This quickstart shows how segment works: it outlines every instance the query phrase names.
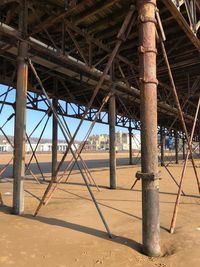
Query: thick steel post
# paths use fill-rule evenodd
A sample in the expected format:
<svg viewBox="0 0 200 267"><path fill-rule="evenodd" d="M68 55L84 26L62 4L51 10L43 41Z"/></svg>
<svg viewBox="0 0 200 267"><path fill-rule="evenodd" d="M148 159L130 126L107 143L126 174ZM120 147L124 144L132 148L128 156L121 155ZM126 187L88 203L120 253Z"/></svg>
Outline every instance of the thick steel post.
<svg viewBox="0 0 200 267"><path fill-rule="evenodd" d="M200 155L200 140L199 142L199 157Z"/></svg>
<svg viewBox="0 0 200 267"><path fill-rule="evenodd" d="M139 61L140 83L141 99L141 151L142 171L139 176L142 180L142 211L143 233L143 250L146 255L151 256L160 256L160 230L159 207L159 186L158 163L157 140L157 89L156 68L156 56L157 52L156 47L156 22L155 18L156 4L156 0L138 0L139 24L139 44L140 42L139 52L140 56Z"/></svg>
<svg viewBox="0 0 200 267"><path fill-rule="evenodd" d="M109 132L110 150L110 189L116 189L116 145L115 130L116 112L116 108L115 95L113 94L110 99L109 102Z"/></svg>
<svg viewBox="0 0 200 267"><path fill-rule="evenodd" d="M164 166L164 155L165 143L165 139L163 127L161 125L160 132L160 141L161 155L161 166Z"/></svg>
<svg viewBox="0 0 200 267"><path fill-rule="evenodd" d="M133 164L132 149L132 129L133 128L129 127L129 165L132 165Z"/></svg>
<svg viewBox="0 0 200 267"><path fill-rule="evenodd" d="M52 178L55 182L56 175L57 163L57 158L58 142L58 123L56 118L54 117L56 116L52 116ZM57 112L58 101L57 98L53 98L53 106L55 111Z"/></svg>
<svg viewBox="0 0 200 267"><path fill-rule="evenodd" d="M23 213L24 209L24 198L23 181L25 174L25 149L26 139L25 135L26 123L26 106L27 84L28 68L24 58L25 58L27 49L26 43L20 43L19 47L18 66L17 84L16 99L16 111L15 122L14 145L14 152L13 175L14 179L13 190L13 211L15 214L19 214Z"/></svg>
<svg viewBox="0 0 200 267"><path fill-rule="evenodd" d="M13 179L14 177L13 186L13 214L22 214L24 210L24 194L23 181L25 174L25 155L26 133L26 100L27 94L28 72L28 66L26 60L28 47L26 42L20 42L18 49L18 60L17 81L16 100L15 121L14 144L14 151L13 174ZM27 4L25 0L23 0L22 3L20 19L19 27L22 37L26 35L27 27L26 23L27 11Z"/></svg>
<svg viewBox="0 0 200 267"><path fill-rule="evenodd" d="M177 131L175 131L175 163L178 164L179 162L178 154L179 150L178 152L179 148L179 144L178 135Z"/></svg>
<svg viewBox="0 0 200 267"><path fill-rule="evenodd" d="M183 155L183 159L184 161L186 157L185 148L185 138L183 136L182 141L182 145Z"/></svg>
<svg viewBox="0 0 200 267"><path fill-rule="evenodd" d="M199 158L200 156L200 132L199 134ZM200 126L199 127L200 129Z"/></svg>

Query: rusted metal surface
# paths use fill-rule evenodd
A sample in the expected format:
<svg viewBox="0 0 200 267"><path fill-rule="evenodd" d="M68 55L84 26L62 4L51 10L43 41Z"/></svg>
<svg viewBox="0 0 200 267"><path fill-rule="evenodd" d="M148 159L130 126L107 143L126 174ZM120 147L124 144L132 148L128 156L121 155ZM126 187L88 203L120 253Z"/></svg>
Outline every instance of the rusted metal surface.
<svg viewBox="0 0 200 267"><path fill-rule="evenodd" d="M132 165L133 163L133 158L132 143L132 136L133 138L132 128L130 127L128 128L129 134L129 165Z"/></svg>
<svg viewBox="0 0 200 267"><path fill-rule="evenodd" d="M57 162L58 140L58 125L57 121L53 115L52 120L53 120L52 125L52 178L55 182L56 176L55 176L56 174ZM58 100L55 98L54 98L52 103L55 110L57 113L58 107Z"/></svg>
<svg viewBox="0 0 200 267"><path fill-rule="evenodd" d="M25 144L26 136L25 138L26 116L26 94L27 90L28 68L27 64L25 61L27 47L26 43L20 43L19 47L18 76L17 86L16 103L16 109L15 128L14 151L13 174L14 179L13 190L13 205L14 213L19 214L23 213L24 209L23 183L23 181L25 174Z"/></svg>
<svg viewBox="0 0 200 267"><path fill-rule="evenodd" d="M25 175L25 146L26 134L25 136L26 130L26 101L28 82L28 67L27 63L25 59L27 55L28 47L26 42L20 42L19 45L18 63L17 82L16 100L15 115L15 124L14 147L13 174L14 179L13 186L13 213L18 214L22 214L24 211L24 193L23 182ZM19 29L22 36L26 36L27 30L27 15L28 9L26 0L21 1L20 27Z"/></svg>
<svg viewBox="0 0 200 267"><path fill-rule="evenodd" d="M116 178L117 180L116 174L117 176L116 169L116 144L115 129L116 111L116 98L114 94L113 94L110 99L109 104L109 136L110 156L110 162L109 160L110 166L110 189L116 189L117 185Z"/></svg>
<svg viewBox="0 0 200 267"><path fill-rule="evenodd" d="M177 131L175 131L175 163L178 164L179 162L179 140Z"/></svg>
<svg viewBox="0 0 200 267"><path fill-rule="evenodd" d="M142 125L141 134L141 156L142 154L141 163L142 173L152 174L156 177L158 173L157 135L157 86L158 82L156 78L156 56L157 52L156 47L156 34L155 36L156 24L155 14L156 6L156 0L144 1L138 0L139 16L139 37L140 75L141 105L141 121ZM145 255L154 256L160 256L160 232L159 209L159 179L142 179L142 210L143 232L143 247Z"/></svg>
<svg viewBox="0 0 200 267"><path fill-rule="evenodd" d="M182 145L183 155L183 159L184 161L186 156L185 151L185 138L183 136L182 141Z"/></svg>
<svg viewBox="0 0 200 267"><path fill-rule="evenodd" d="M160 146L161 160L161 166L164 166L164 159L165 145L165 135L163 127L161 125L160 130Z"/></svg>

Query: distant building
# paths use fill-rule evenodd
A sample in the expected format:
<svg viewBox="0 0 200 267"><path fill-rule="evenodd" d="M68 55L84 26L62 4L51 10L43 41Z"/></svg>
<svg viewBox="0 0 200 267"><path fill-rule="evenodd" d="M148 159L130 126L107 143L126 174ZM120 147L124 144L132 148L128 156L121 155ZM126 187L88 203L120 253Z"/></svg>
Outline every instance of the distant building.
<svg viewBox="0 0 200 267"><path fill-rule="evenodd" d="M27 153L31 153L33 149L35 151L36 148L36 152L46 152L44 153L51 152L52 150L52 143L49 142L45 143L39 143L37 146L37 142L33 142L35 143L31 143L31 145L28 143L26 143L26 147L25 148ZM13 148L12 145L5 140L3 140L0 144L0 153L5 152L13 152ZM58 144L58 152L65 152L67 148L67 144L63 142L59 143ZM78 148L78 146L79 145L75 144L76 148ZM72 149L75 150L75 147L72 146Z"/></svg>
<svg viewBox="0 0 200 267"><path fill-rule="evenodd" d="M86 151L108 151L109 149L109 135L107 134L102 134L98 135L94 135L90 136L85 144L84 149ZM33 138L31 141L31 146L27 141L26 146L26 152L31 153L33 149L34 151L42 153L42 152L47 153L52 151L52 145L51 140L47 139L44 139L37 145L38 138ZM129 135L130 134L119 131L120 132L116 132L116 151L128 151L129 149ZM12 152L13 150L12 146L7 142L9 141L2 139L4 140L0 140L0 153L3 152ZM135 150L140 150L140 135L135 135L135 133L132 137L132 149ZM58 152L65 152L67 148L67 146L66 142L62 141L61 140L58 144ZM75 144L76 148L76 150L81 143L81 142ZM13 137L9 138L13 144ZM75 150L75 146L72 146L72 149Z"/></svg>
<svg viewBox="0 0 200 267"><path fill-rule="evenodd" d="M109 150L109 135L107 134L102 134L98 135L94 135L90 136L85 146L85 150ZM128 133L124 133L120 131L118 133L117 131L115 135L116 139L116 150L119 151L124 151L129 150L129 135ZM132 137L132 149L135 150L140 150L140 135L135 135L135 133Z"/></svg>

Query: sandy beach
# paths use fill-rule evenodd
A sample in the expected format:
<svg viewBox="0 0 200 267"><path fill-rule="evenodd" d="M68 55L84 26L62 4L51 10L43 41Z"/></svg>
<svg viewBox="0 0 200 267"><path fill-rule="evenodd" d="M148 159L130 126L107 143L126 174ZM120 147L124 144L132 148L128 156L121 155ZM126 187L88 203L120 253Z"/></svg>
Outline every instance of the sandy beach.
<svg viewBox="0 0 200 267"><path fill-rule="evenodd" d="M91 171L93 177L100 188L100 193L93 185L91 187L113 235L113 239L109 238L81 176L77 169L73 171L67 183L61 183L48 205L41 208L37 217L32 216L46 188L48 183L38 184L30 174L25 181L25 212L23 216L10 215L12 200L12 179L4 177L1 181L0 186L4 204L0 209L0 227L1 231L0 240L0 266L33 267L37 266L50 267L84 267L97 266L116 267L120 266L165 267L182 267L191 266L196 267L200 266L199 248L200 244L200 215L199 208L200 200L192 166L189 162L186 176L184 180L183 189L187 196L181 198L175 234L170 234L169 229L178 188L164 168L160 167L162 179L160 183L161 240L162 252L162 258L150 258L143 255L141 249L142 240L141 203L141 185L139 180L134 189L130 190L136 171L140 170L140 166L128 166L128 153L117 153L117 190L109 190L109 168L108 153L88 153L82 154ZM50 160L50 155L37 155L47 180L51 169ZM181 161L179 165L171 164L169 169L179 182L182 168ZM11 155L1 155L1 167L8 162ZM34 160L31 169L40 179L41 177ZM5 174L8 176L13 172L10 166ZM200 161L196 160L199 172ZM60 160L62 155L58 155Z"/></svg>

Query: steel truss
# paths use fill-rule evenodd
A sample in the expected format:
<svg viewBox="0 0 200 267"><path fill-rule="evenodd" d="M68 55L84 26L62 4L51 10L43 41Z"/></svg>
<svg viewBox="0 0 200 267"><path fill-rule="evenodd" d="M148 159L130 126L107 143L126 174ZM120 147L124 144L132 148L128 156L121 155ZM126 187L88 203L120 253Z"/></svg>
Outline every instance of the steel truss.
<svg viewBox="0 0 200 267"><path fill-rule="evenodd" d="M70 133L67 125L63 124L56 113L44 88L42 83L34 67L29 58L29 64L47 100L48 104L52 111L54 116L56 119L65 138L68 145L67 149L65 153L56 170L55 179L57 182L57 176L58 172L64 161L69 151L71 151L72 154L79 170L87 187L93 201L101 218L108 233L110 237L112 236L107 224L92 192L85 176L82 170L78 159L81 159L80 152L82 151L78 152L77 158L76 156L77 150L75 153L72 148L72 147L77 134L82 125L83 122L88 112L91 107L98 92L100 90L111 67L114 59L122 43L128 36L132 27L133 15L133 8L130 9L121 27L117 36L117 41L115 47L112 52L108 60L108 62L95 88L92 96L82 116L79 124L73 136ZM53 180L51 180L43 196L37 209L36 210L35 215L36 215L44 202L47 196L53 185Z"/></svg>
<svg viewBox="0 0 200 267"><path fill-rule="evenodd" d="M65 117L77 119L81 119L84 114L86 107L82 105L62 100L58 100L59 104L63 108L58 110L58 114ZM46 99L41 94L28 92L27 97L27 103L26 108L29 110L33 110L42 112L47 113L48 109L45 104ZM98 118L96 120L97 124L98 123L109 125L108 116L108 111L107 111L104 106L104 110L103 110L99 113L97 108L89 108L84 120L92 122L96 116L96 114L98 114ZM131 123L131 128L134 130L141 130L140 121L133 118L130 118L124 115L125 116L119 115L117 115L116 122L116 126L119 127L126 128L126 129L130 128L130 121ZM15 107L15 102L7 101L0 100L0 104L2 104L10 106ZM13 90L15 90L14 87Z"/></svg>
<svg viewBox="0 0 200 267"><path fill-rule="evenodd" d="M78 26L85 18L90 17L91 8L86 16L75 16L74 20L68 20L67 16L73 15L76 8L83 8L87 0L80 2L61 13L53 19L40 22L41 18L36 15L38 25L28 30L27 17L30 6L34 9L33 5L27 6L27 0L21 1L19 31L7 25L8 16L0 26L0 31L3 38L3 43L0 50L6 62L13 61L8 71L14 75L11 82L16 83L15 74L15 58L18 54L17 87L20 93L15 103L10 103L3 98L2 105L9 104L16 108L16 118L21 126L24 125L26 109L25 102L28 80L28 64L32 72L30 89L36 93L42 91L42 95L28 93L27 109L39 110L46 113L50 110L61 130L68 146L52 177L36 210L36 216L41 207L49 201L58 184L62 180L66 170L58 177L60 169L70 151L73 157L67 167L70 173L76 163L99 214L110 237L111 233L88 182L92 178L87 167L81 157L81 153L88 138L96 122L108 124L108 117L107 110L104 106L109 99L112 85L114 80L115 88L112 93L118 96L118 113L115 125L128 128L130 133L133 129L142 131L142 171L136 175L137 179L142 178L143 216L143 240L145 253L150 256L160 256L159 219L159 181L157 149L157 109L162 118L160 125L165 121L166 130L172 134L180 135L187 143L188 148L181 178L180 184L170 175L179 188L170 232L174 230L179 201L182 190L182 183L187 166L187 162L190 155L199 191L200 193L200 183L193 156L192 142L200 133L196 131L197 117L199 112L200 100L197 109L195 104L181 92L182 97L180 100L177 93L184 88L175 85L175 79L172 73L172 69L180 68L177 75L182 76L182 68L186 70L192 65L192 81L198 71L198 58L191 58L187 55L186 61L173 61L172 67L166 51L165 34L155 0L142 1L138 0L138 15L136 11L136 5L125 9L126 15L115 41L115 29L108 40L110 43L103 42L103 36L99 39ZM163 0L163 5L167 6L192 43L200 50L200 42L196 36L199 26L196 14L196 0L186 1ZM18 127L17 132L19 136L18 152L15 156L15 161L19 157L14 177L16 201L18 205L18 215L23 209L22 197L23 183L22 178L24 162L23 138L24 132L22 127ZM129 49L133 52L132 42L135 37L135 31L130 42L124 44L130 36L138 18L139 28L139 63L129 59L134 53L128 54ZM91 125L79 149L73 150L75 139L82 125L84 120L92 121ZM81 119L73 136L64 118L65 116ZM157 52L155 39L157 33L161 53L164 57L157 63L162 64L158 70L159 81L157 80L156 65ZM59 76L62 87L58 94L48 86L54 80L55 76ZM49 31L49 27L56 23L62 26L62 30L54 35ZM180 11L180 5L184 2L190 27ZM57 111L53 105L51 98L60 98ZM100 10L110 6L117 1L110 1L107 7L98 1ZM65 78L75 91L74 96L65 84ZM6 68L2 68L5 84L8 84ZM180 47L181 42L174 38L175 46ZM112 79L113 66L118 66L114 70L115 80ZM197 90L199 81L195 83L192 89ZM166 82L166 75L169 75L170 87ZM19 41L19 49L12 44ZM37 39L38 33L43 37L39 40ZM181 53L176 53L177 57L183 57ZM35 152L32 148L32 157L35 157ZM180 86L183 80L179 78L178 81ZM169 51L170 55L174 52L174 48ZM98 95L102 89L105 94ZM139 114L143 123L139 123ZM192 131L187 130L193 124ZM126 97L126 104L121 100ZM170 120L176 116L172 124ZM156 33L156 23L159 26ZM63 41L58 43L56 38ZM36 39L31 36L36 34ZM186 36L181 36L183 41ZM141 113L137 110L141 107ZM157 96L157 85L159 90ZM129 103L134 103L134 107ZM49 78L51 81L48 85ZM190 104L186 106L186 102Z"/></svg>
<svg viewBox="0 0 200 267"><path fill-rule="evenodd" d="M88 84L84 90L79 90L75 95L84 97L84 91L87 95L91 86L97 81L100 76L107 59L112 50L110 46L105 44L98 38L92 35L92 31L86 32L78 26L80 22L79 18L77 24L73 23L66 18L72 14L73 14L73 10L79 7L83 7L83 3L80 3L61 15L55 18L50 21L42 23L38 17L37 18L38 26L32 30L26 41L30 45L32 49L36 49L39 54L43 53L55 63L59 60L69 65L69 56L76 56L77 66L73 66L73 77L76 81L76 85L80 84L84 85ZM129 80L131 84L133 83L138 86L137 75L137 66L125 57L117 53L116 58L117 64L119 64L119 73L123 72L125 73L124 77L118 77L117 84L118 89L128 85L125 80ZM159 81L159 88L163 88L158 91L158 103L159 111L164 108L168 113L174 115L175 110L169 108L169 105L174 107L172 99L173 99L170 88L163 82ZM17 31L18 30L10 30L2 24L0 29L5 36L15 38L19 41L23 39ZM60 43L58 44L56 39L50 33L48 28L55 23L63 30L59 32L59 37ZM191 2L190 5L195 15L195 1L176 1L169 0L163 1L166 5L170 5L170 10L172 9L170 3L176 8L173 2L179 7L184 2ZM28 38L33 35L39 33L39 32L44 34L47 42L40 46L40 43ZM127 94L129 90L130 102L136 101L137 105L139 102L139 91L132 87L132 93L129 87ZM126 125L127 117L120 116L119 121L119 125ZM58 63L53 69L46 71L50 76L53 73L54 69L59 71L61 68ZM131 23L129 31L131 30L137 17L134 6L134 17ZM103 87L105 91L109 87L110 77L106 77L106 85ZM184 110L184 116L186 116L189 121L193 119ZM3 47L3 57L6 49L9 51L10 46L6 47ZM73 98L73 96L68 89L67 96ZM194 108L191 102L190 111ZM95 56L96 51L98 51L98 56ZM75 69L80 70L75 74ZM172 53L175 49L174 47L170 52ZM5 75L4 80L9 79ZM133 127L137 126L133 121ZM199 3L196 0L197 8ZM34 52L32 56L34 61ZM72 114L78 116L81 114ZM163 62L159 61L158 65ZM81 38L81 42L77 41ZM177 43L181 43L180 39ZM49 77L45 77L45 79L49 79ZM100 117L100 121L104 121ZM35 62L39 64L42 62ZM7 61L6 54L5 57Z"/></svg>
<svg viewBox="0 0 200 267"><path fill-rule="evenodd" d="M169 78L169 80L171 84L171 89L174 96L174 99L177 106L179 118L180 119L187 143L188 146L186 159L185 159L181 176L175 205L171 224L170 228L170 232L173 233L175 228L178 209L181 194L182 190L182 183L185 176L188 161L189 157L190 155L190 157L194 171L195 176L199 193L200 195L200 184L199 177L195 163L193 155L192 145L193 141L194 134L195 132L198 119L199 112L200 106L200 97L199 97L196 109L195 116L193 123L191 134L189 134L183 114L182 108L179 99L173 75L171 69L165 46L164 41L165 43L166 39L164 31L160 17L158 10L156 13L156 17L159 27L159 32L157 32L157 37L159 40L163 55L165 63L167 67Z"/></svg>
<svg viewBox="0 0 200 267"><path fill-rule="evenodd" d="M187 19L189 23L191 29L196 36L198 29L199 31L200 25L200 20L198 20L197 15L197 9L200 9L200 5L199 1L195 0L172 0L173 2L176 6L179 11L179 12L183 12L183 8L182 7L184 6L187 13Z"/></svg>
<svg viewBox="0 0 200 267"><path fill-rule="evenodd" d="M10 145L14 152L14 145L11 140L9 136L6 133L3 128L7 125L7 123L11 121L15 116L15 108L13 104L13 112L6 120L3 124L4 125L0 126L0 130L3 135L7 141ZM37 177L30 168L30 163L33 157L35 158L37 164L42 176L43 176L43 174L40 167L39 163L35 154L32 148L33 147L31 147L33 154L29 163L29 164L26 164L26 173L29 171L33 178L39 183L39 181ZM0 115L1 113L6 104L5 102L8 95L12 90L13 92L13 88L7 87L7 88L6 92L1 95L0 97L4 97L4 99L1 105L0 111ZM12 162L13 160L13 155L10 160L8 162L0 171L0 175L2 176L5 172ZM31 146L30 140L30 136L27 135L27 140Z"/></svg>

